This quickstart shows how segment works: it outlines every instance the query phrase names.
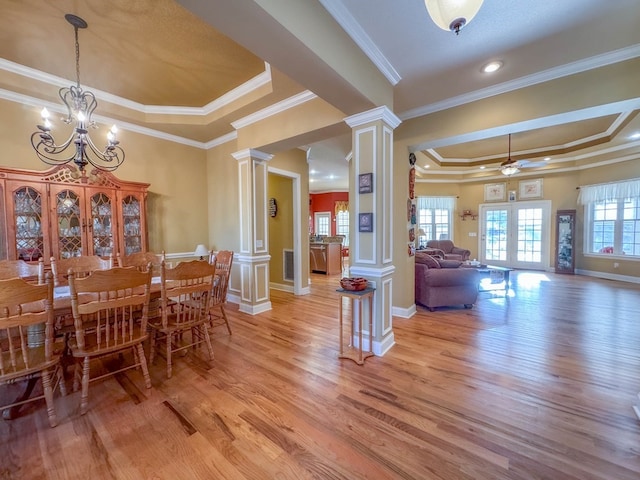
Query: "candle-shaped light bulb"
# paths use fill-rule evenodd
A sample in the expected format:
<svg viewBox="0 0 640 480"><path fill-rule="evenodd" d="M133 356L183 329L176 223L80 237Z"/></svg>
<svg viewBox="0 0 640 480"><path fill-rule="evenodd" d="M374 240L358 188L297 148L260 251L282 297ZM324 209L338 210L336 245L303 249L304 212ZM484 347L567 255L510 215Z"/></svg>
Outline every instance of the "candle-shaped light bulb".
<svg viewBox="0 0 640 480"><path fill-rule="evenodd" d="M115 124L111 127L110 131L114 136L115 137L116 133L117 135L118 130L117 126Z"/></svg>
<svg viewBox="0 0 640 480"><path fill-rule="evenodd" d="M45 122L49 117L50 115L46 107L42 109L41 113L41 117Z"/></svg>
<svg viewBox="0 0 640 480"><path fill-rule="evenodd" d="M109 131L107 134L108 141L111 143L114 141L115 137L115 136L112 131Z"/></svg>
<svg viewBox="0 0 640 480"><path fill-rule="evenodd" d="M85 121L85 116L83 112L79 110L76 116L76 117L78 121L83 122Z"/></svg>
<svg viewBox="0 0 640 480"><path fill-rule="evenodd" d="M43 123L45 128L50 129L52 125L48 118L43 118L44 122Z"/></svg>

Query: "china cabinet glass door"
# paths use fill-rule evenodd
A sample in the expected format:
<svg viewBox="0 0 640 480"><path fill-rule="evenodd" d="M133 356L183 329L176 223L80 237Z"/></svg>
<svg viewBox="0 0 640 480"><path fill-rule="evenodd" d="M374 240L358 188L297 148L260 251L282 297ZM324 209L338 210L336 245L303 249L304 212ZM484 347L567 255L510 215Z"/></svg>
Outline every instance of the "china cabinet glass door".
<svg viewBox="0 0 640 480"><path fill-rule="evenodd" d="M80 197L73 191L69 190L63 190L56 195L57 233L59 258L67 258L81 256L83 252L83 228L84 222L81 213Z"/></svg>
<svg viewBox="0 0 640 480"><path fill-rule="evenodd" d="M575 210L558 210L556 218L556 258L555 273L566 273L573 274L575 271L575 255L574 251L575 243Z"/></svg>
<svg viewBox="0 0 640 480"><path fill-rule="evenodd" d="M30 187L22 187L13 192L14 212L14 224L16 229L15 240L15 245L17 254L17 258L27 261L36 261L45 255L44 248L44 235L42 225L42 196L40 192Z"/></svg>
<svg viewBox="0 0 640 480"><path fill-rule="evenodd" d="M113 210L112 199L107 194L100 192L91 196L91 202L92 246L93 254L104 257L114 254Z"/></svg>
<svg viewBox="0 0 640 480"><path fill-rule="evenodd" d="M142 222L141 207L140 201L134 195L127 195L122 201L122 213L124 244L124 254L129 255L133 253L141 252L143 243L141 223Z"/></svg>

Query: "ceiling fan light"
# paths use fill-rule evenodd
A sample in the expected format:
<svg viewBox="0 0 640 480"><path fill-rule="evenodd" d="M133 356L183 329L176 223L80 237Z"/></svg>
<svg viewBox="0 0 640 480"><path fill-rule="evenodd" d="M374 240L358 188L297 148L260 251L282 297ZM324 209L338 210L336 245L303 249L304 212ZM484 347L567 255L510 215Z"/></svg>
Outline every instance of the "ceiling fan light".
<svg viewBox="0 0 640 480"><path fill-rule="evenodd" d="M429 14L436 25L445 30L453 31L458 35L460 30L473 19L478 12L484 0L425 0L425 5Z"/></svg>
<svg viewBox="0 0 640 480"><path fill-rule="evenodd" d="M512 160L508 161L510 162L505 162L500 168L501 173L506 176L511 176L519 172L520 171L519 164L516 162Z"/></svg>

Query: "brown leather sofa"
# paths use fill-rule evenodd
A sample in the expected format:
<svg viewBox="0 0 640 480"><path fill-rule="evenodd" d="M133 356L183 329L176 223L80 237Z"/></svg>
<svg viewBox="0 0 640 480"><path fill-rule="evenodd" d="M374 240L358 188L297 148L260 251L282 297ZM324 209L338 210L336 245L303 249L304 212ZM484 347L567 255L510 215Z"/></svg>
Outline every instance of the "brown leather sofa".
<svg viewBox="0 0 640 480"><path fill-rule="evenodd" d="M469 250L458 247L455 246L451 240L429 240L426 245L427 249L433 249L440 250L444 256L445 259L450 260L454 260L465 261L469 259L471 253Z"/></svg>
<svg viewBox="0 0 640 480"><path fill-rule="evenodd" d="M427 307L430 311L434 311L436 307L457 305L462 304L466 308L471 308L477 299L480 276L479 272L473 268L460 267L461 262L453 260L442 260L422 252L417 252L415 258L415 302Z"/></svg>

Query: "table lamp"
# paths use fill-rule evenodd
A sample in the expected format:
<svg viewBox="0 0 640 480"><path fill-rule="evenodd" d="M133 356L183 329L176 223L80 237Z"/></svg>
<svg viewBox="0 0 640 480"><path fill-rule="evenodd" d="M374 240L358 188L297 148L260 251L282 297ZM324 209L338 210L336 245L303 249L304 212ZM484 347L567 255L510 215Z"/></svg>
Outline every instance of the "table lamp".
<svg viewBox="0 0 640 480"><path fill-rule="evenodd" d="M200 260L204 260L204 257L208 257L209 253L209 252L206 247L202 244L198 244L195 250L194 255L200 257Z"/></svg>
<svg viewBox="0 0 640 480"><path fill-rule="evenodd" d="M422 228L420 228L418 232L419 242L419 248L422 249L424 248L425 244L422 243L422 237L426 237L426 233L424 229Z"/></svg>

